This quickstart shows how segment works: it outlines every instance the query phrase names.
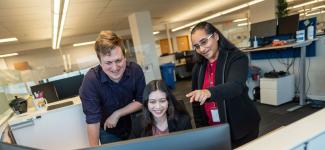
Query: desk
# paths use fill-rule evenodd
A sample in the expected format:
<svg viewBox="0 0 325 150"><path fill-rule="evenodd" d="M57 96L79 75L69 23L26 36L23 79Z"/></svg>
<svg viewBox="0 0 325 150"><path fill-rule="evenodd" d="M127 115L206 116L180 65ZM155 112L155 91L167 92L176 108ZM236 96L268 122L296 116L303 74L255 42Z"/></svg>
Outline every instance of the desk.
<svg viewBox="0 0 325 150"><path fill-rule="evenodd" d="M37 111L38 110L30 110L26 113L18 115L14 115L8 122L10 128L14 138L17 144L34 148L41 149L79 149L89 147L85 120L85 116L83 112L79 97L72 98L56 102L54 104L63 102L68 101L73 101L75 105L71 105L55 109L48 111L46 109Z"/></svg>
<svg viewBox="0 0 325 150"><path fill-rule="evenodd" d="M252 141L248 143L237 148L236 150L262 150L260 149L267 150L303 150L306 145L306 149L324 149L325 143L324 144L325 136L324 137L325 129L325 108L312 114L293 123L275 130Z"/></svg>
<svg viewBox="0 0 325 150"><path fill-rule="evenodd" d="M312 42L318 40L316 37L315 39L311 40L307 40L307 41L290 44L285 45L281 46L270 46L253 49L251 49L241 50L244 52L254 52L258 51L275 50L279 50L292 47L293 48L301 48L300 59L299 70L299 77L300 81L299 88L299 105L292 108L288 109L288 111L293 111L300 108L306 104L305 98L306 100L305 85L305 76L306 64L305 66L306 60L306 46L310 45Z"/></svg>

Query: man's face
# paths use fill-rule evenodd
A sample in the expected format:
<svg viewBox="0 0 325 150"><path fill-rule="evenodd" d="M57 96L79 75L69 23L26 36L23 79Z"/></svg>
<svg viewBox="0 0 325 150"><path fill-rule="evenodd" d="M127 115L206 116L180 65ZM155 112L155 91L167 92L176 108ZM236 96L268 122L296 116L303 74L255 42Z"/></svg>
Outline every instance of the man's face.
<svg viewBox="0 0 325 150"><path fill-rule="evenodd" d="M125 71L126 67L126 60L120 47L118 46L117 46L111 51L110 55L100 55L100 64L103 70L109 78L115 82L119 82L121 79Z"/></svg>

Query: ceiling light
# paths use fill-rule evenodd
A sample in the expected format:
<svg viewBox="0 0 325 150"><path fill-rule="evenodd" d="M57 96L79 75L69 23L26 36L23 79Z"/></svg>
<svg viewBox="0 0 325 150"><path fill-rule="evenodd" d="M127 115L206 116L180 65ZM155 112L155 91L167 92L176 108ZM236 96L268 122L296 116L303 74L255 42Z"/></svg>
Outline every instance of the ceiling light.
<svg viewBox="0 0 325 150"><path fill-rule="evenodd" d="M301 7L308 5L314 4L315 3L325 1L323 0L314 0L312 1L311 1L303 3L290 7L287 8L287 10L293 9Z"/></svg>
<svg viewBox="0 0 325 150"><path fill-rule="evenodd" d="M153 31L153 35L159 34L160 32L159 31L155 31L154 33Z"/></svg>
<svg viewBox="0 0 325 150"><path fill-rule="evenodd" d="M91 42L86 42L73 44L73 47L81 46L93 44L96 42L94 41L89 41Z"/></svg>
<svg viewBox="0 0 325 150"><path fill-rule="evenodd" d="M254 0L249 2L248 3L249 7L250 6L258 3L263 1L265 0Z"/></svg>
<svg viewBox="0 0 325 150"><path fill-rule="evenodd" d="M239 19L233 20L233 22L238 22L245 21L249 18L243 18Z"/></svg>
<svg viewBox="0 0 325 150"><path fill-rule="evenodd" d="M52 4L54 4L53 9L54 9L53 13L54 11L53 18L53 30L52 37L53 35L52 40L52 49L56 49L57 37L58 33L59 23L60 7L60 0L53 0L54 3Z"/></svg>
<svg viewBox="0 0 325 150"><path fill-rule="evenodd" d="M325 5L320 5L322 6L319 6L311 8L311 10L317 10L315 9L325 8Z"/></svg>
<svg viewBox="0 0 325 150"><path fill-rule="evenodd" d="M242 4L242 5L237 6L226 10L221 12L222 16L223 15L236 11L244 8L250 6L246 4Z"/></svg>
<svg viewBox="0 0 325 150"><path fill-rule="evenodd" d="M325 13L325 11L319 11L321 12L310 13L305 15L308 16L317 15L318 14Z"/></svg>
<svg viewBox="0 0 325 150"><path fill-rule="evenodd" d="M0 58L8 57L13 56L15 56L19 54L17 53L12 53L8 54L0 55Z"/></svg>
<svg viewBox="0 0 325 150"><path fill-rule="evenodd" d="M241 23L236 25L240 27L241 26L246 26L250 24L251 23Z"/></svg>
<svg viewBox="0 0 325 150"><path fill-rule="evenodd" d="M0 39L0 43L10 42L15 41L19 40L18 39L14 37L15 38L10 38Z"/></svg>
<svg viewBox="0 0 325 150"><path fill-rule="evenodd" d="M309 9L303 9L298 11L299 13L311 10Z"/></svg>
<svg viewBox="0 0 325 150"><path fill-rule="evenodd" d="M56 49L60 48L60 44L61 40L64 27L64 25L66 17L69 4L69 0L64 0L63 12L62 14L61 21L58 38L56 46Z"/></svg>
<svg viewBox="0 0 325 150"><path fill-rule="evenodd" d="M194 25L200 22L206 21L211 19L214 18L230 13L247 7L263 1L265 0L254 0L252 1L251 1L247 3L237 6L234 7L220 12L214 14L206 17L189 23L179 27L172 29L172 33L173 32L189 27Z"/></svg>

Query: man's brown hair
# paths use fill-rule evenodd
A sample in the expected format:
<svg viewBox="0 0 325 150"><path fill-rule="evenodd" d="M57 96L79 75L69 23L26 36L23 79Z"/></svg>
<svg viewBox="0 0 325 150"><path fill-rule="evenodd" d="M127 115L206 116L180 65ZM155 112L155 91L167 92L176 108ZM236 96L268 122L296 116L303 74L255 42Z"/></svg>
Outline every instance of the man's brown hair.
<svg viewBox="0 0 325 150"><path fill-rule="evenodd" d="M101 31L99 35L96 40L95 45L95 50L98 58L100 61L100 56L103 55L110 55L111 51L118 46L120 47L124 56L125 56L125 49L122 41L114 32L110 31Z"/></svg>

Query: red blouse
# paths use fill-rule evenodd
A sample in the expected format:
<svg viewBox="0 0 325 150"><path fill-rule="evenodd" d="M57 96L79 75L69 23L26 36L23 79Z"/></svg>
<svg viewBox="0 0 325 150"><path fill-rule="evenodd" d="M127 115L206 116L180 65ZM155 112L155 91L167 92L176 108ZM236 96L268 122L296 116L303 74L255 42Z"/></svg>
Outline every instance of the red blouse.
<svg viewBox="0 0 325 150"><path fill-rule="evenodd" d="M214 62L210 63L210 62L207 64L202 89L207 89L214 86L215 81L216 69L217 65L217 61L215 60ZM208 124L211 125L216 125L221 123L219 122L213 122L211 111L211 109L217 109L218 107L216 102L215 101L211 101L209 102L205 102L204 105L205 112L208 118Z"/></svg>

